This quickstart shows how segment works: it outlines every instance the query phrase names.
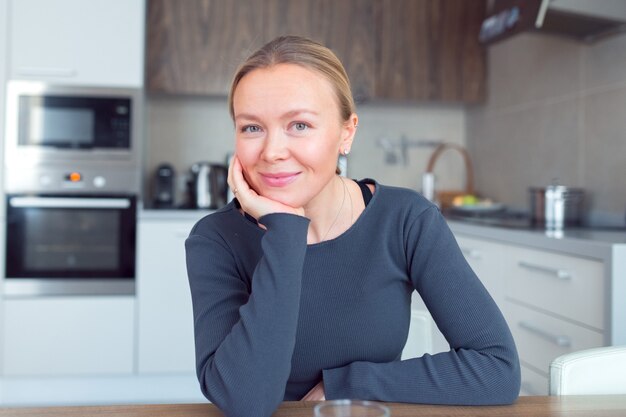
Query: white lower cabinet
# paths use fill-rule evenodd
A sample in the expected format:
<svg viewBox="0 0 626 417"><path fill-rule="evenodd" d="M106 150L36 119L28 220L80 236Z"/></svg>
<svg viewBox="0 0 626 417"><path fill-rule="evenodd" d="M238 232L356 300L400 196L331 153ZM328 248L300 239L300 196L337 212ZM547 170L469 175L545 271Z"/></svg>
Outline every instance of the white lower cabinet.
<svg viewBox="0 0 626 417"><path fill-rule="evenodd" d="M506 297L526 304L530 307L591 327L600 331L604 330L605 324L604 302L605 298L605 284L603 262L586 259L557 253L526 248L509 246L507 256L503 258L503 265L506 272L505 285L505 293Z"/></svg>
<svg viewBox="0 0 626 417"><path fill-rule="evenodd" d="M456 234L457 240L468 262L496 301L504 315L515 340L522 368L521 395L548 395L549 364L558 356L578 350L605 345L605 318L606 289L603 262L550 251L534 249L504 242Z"/></svg>
<svg viewBox="0 0 626 417"><path fill-rule="evenodd" d="M433 353L433 330L434 322L428 311L422 310L412 309L410 325L406 343L401 356L402 360L419 357L426 353Z"/></svg>
<svg viewBox="0 0 626 417"><path fill-rule="evenodd" d="M602 332L590 329L518 304L508 300L506 308L507 320L518 348L521 361L526 365L545 377L547 382L549 365L556 357L570 352L604 345Z"/></svg>
<svg viewBox="0 0 626 417"><path fill-rule="evenodd" d="M3 327L2 348L3 376L111 375L132 374L134 357L135 307L135 297L123 297L54 297L23 299L4 299L3 304Z"/></svg>
<svg viewBox="0 0 626 417"><path fill-rule="evenodd" d="M549 365L558 356L580 350L605 345L604 325L605 319L605 284L603 262L552 252L513 246L508 246L507 256L503 258L505 274L505 295L506 301L504 312L517 345L522 365L522 387L531 395L548 395Z"/></svg>
<svg viewBox="0 0 626 417"><path fill-rule="evenodd" d="M137 281L138 315L138 370L139 374L154 373L195 373L195 354L192 304L186 269L184 242L195 222L186 220L162 220L142 219L138 226L138 258Z"/></svg>
<svg viewBox="0 0 626 417"><path fill-rule="evenodd" d="M523 361L521 363L521 378L522 380L520 390L520 395L528 396L547 395L549 388L548 378L545 372L540 372L534 368L530 367Z"/></svg>
<svg viewBox="0 0 626 417"><path fill-rule="evenodd" d="M501 309L504 301L504 285L501 262L504 249L501 244L496 243L464 236L457 236L457 242L468 263L486 288L496 303Z"/></svg>

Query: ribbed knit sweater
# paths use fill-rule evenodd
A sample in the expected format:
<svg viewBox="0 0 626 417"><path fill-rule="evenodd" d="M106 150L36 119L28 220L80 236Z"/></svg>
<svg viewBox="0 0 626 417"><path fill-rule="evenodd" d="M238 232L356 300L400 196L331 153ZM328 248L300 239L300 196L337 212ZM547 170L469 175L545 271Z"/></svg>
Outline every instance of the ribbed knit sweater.
<svg viewBox="0 0 626 417"><path fill-rule="evenodd" d="M262 229L240 214L234 202L197 222L186 242L188 272L193 303L197 373L202 392L228 416L245 417L270 416L282 400L299 400L323 378L326 399L353 398L383 401L440 404L505 404L513 402L518 396L520 380L519 362L512 336L497 306L465 260L445 221L436 207L414 191L377 184L371 201L353 225L338 238L307 246L308 218L288 214L269 214L258 220L267 228ZM400 356L408 335L411 297L415 289L419 293L437 325L450 345L450 351L401 361Z"/></svg>

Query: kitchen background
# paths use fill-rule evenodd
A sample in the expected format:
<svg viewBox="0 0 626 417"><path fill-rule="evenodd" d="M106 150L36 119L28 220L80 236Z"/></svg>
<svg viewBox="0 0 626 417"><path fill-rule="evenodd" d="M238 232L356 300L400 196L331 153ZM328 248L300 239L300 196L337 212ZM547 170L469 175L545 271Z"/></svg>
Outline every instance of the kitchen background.
<svg viewBox="0 0 626 417"><path fill-rule="evenodd" d="M555 178L566 185L584 188L589 198L588 207L592 223L623 225L626 205L626 181L617 180L626 177L626 118L622 116L626 110L626 35L615 36L590 45L562 38L537 34L523 34L488 48L488 99L485 104L466 110L467 144L475 163L477 189L497 200L513 206L526 207L527 201L526 187L549 184Z"/></svg>
<svg viewBox="0 0 626 417"><path fill-rule="evenodd" d="M523 393L547 393L547 363L560 353L586 347L625 342L626 309L621 301L626 294L626 237L624 233L626 205L626 111L626 33L588 43L539 31L517 33L491 45L480 44L477 37L488 6L529 1L401 0L305 0L298 2L279 0L186 0L0 0L0 134L4 136L6 81L18 78L71 86L132 87L142 92L144 110L140 122L142 201L137 212L137 244L135 293L121 296L54 296L10 298L0 284L0 405L202 401L194 370L192 315L182 247L190 228L207 210L153 210L154 171L164 161L172 164L176 172L176 203L183 204L189 167L199 161L222 163L233 149L233 128L224 94L235 65L263 38L294 31L323 40L339 53L352 76L360 121L356 141L348 160L348 175L355 178L372 177L383 183L421 190L421 180L434 146L408 146L403 154L401 143L443 141L466 147L472 160L476 192L515 211L528 212L528 187L558 183L585 189L588 223L618 228L604 234L595 230L557 237L540 230L528 232L450 222L464 253L511 323L530 313L557 335L573 331L571 345L555 347L514 329L524 368ZM424 308L416 303L408 345L413 355L447 348ZM465 188L464 160L457 152L445 152L436 164L437 190ZM531 273L519 270L518 258L572 273L572 287L560 287L560 282L520 281ZM59 68L71 64L80 69L72 75L23 74L20 67L33 62ZM5 254L5 203L0 206L0 253ZM1 256L0 271L5 272L5 256Z"/></svg>
<svg viewBox="0 0 626 417"><path fill-rule="evenodd" d="M379 142L381 138L398 144L403 136L410 140L437 140L461 144L465 144L465 112L461 106L425 105L374 104L366 103L358 106L359 130L348 163L348 175L355 178L371 177L383 183L421 189L420 178L433 148L425 147L410 148L406 165L398 148L392 150L397 159L395 163L386 163L386 155ZM164 97L151 95L147 101L147 141L145 178L149 181L160 163L165 161L173 164L178 175L178 202L184 198L181 192L184 188L185 175L191 164L203 158L212 162L224 163L226 154L234 150L234 136L233 125L228 112L226 100L221 98ZM444 188L464 188L464 170L461 157L449 152L437 163L438 185Z"/></svg>
<svg viewBox="0 0 626 417"><path fill-rule="evenodd" d="M466 146L473 161L476 189L479 194L518 210L528 210L528 186L542 187L555 182L585 189L588 222L602 225L624 225L626 208L626 183L613 180L626 174L625 118L619 116L626 102L626 35L613 36L592 44L547 34L525 33L492 45L486 51L486 97L480 103L422 102L403 100L368 100L358 105L361 126L354 149L349 159L349 175L356 178L373 177L382 182L421 190L420 176L426 168L432 147L411 147L406 165L395 148L396 163L388 163L380 139L387 139L399 144L400 138L446 141ZM144 176L149 179L160 162L171 161L180 175L201 155L220 163L233 148L232 124L223 98L149 94L147 102L147 149ZM463 189L465 179L463 161L458 154L447 152L436 164L437 185L438 189Z"/></svg>

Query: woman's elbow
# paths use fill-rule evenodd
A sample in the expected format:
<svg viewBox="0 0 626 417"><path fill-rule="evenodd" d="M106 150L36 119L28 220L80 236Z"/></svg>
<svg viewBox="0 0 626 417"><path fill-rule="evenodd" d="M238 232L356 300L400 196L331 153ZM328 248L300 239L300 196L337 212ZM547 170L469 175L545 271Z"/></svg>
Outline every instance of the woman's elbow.
<svg viewBox="0 0 626 417"><path fill-rule="evenodd" d="M277 409L283 399L278 393L267 393L261 385L256 389L242 388L240 384L226 384L222 379L212 375L207 368L200 366L198 372L198 377L201 391L207 400L219 408L226 417L268 417Z"/></svg>
<svg viewBox="0 0 626 417"><path fill-rule="evenodd" d="M517 399L519 395L521 383L521 373L519 361L515 357L515 360L504 363L499 372L497 378L494 378L492 395L489 396L492 400L489 405L506 405L514 403Z"/></svg>

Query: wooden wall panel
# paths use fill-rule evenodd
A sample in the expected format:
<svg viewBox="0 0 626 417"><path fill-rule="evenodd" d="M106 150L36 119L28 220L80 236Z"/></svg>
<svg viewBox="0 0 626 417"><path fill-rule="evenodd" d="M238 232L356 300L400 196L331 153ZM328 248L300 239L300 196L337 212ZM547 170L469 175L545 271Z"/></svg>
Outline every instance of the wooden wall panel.
<svg viewBox="0 0 626 417"><path fill-rule="evenodd" d="M227 94L230 80L238 64L250 53L263 44L263 22L261 17L264 9L263 3L253 0L224 1L220 0L193 0L186 1L150 0L148 6L146 74L148 90L155 92L170 92L175 93L221 95Z"/></svg>
<svg viewBox="0 0 626 417"><path fill-rule="evenodd" d="M281 35L291 34L309 37L322 43L334 51L343 63L351 81L353 93L357 101L362 101L374 97L375 85L375 45L376 41L374 19L374 3L370 0L322 0L312 1L268 0L266 27L268 39Z"/></svg>
<svg viewBox="0 0 626 417"><path fill-rule="evenodd" d="M485 99L486 68L485 49L477 40L486 5L484 0L189 0L183 1L148 0L146 84L149 91L181 94L226 95L235 68L253 51L277 35L294 34L310 37L330 47L342 60L351 80L356 101L383 99L396 101L479 102Z"/></svg>

